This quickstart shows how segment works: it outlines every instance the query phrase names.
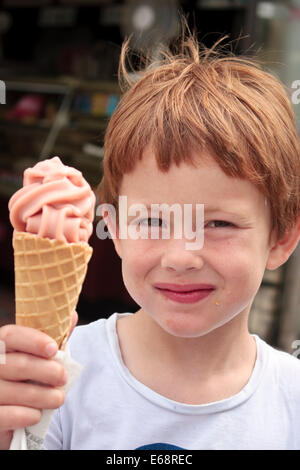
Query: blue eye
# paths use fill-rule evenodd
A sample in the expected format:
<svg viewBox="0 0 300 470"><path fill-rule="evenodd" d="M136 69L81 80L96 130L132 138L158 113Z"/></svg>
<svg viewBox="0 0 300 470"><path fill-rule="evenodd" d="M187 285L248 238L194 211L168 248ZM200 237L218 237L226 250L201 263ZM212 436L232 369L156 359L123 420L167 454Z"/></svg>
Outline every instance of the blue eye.
<svg viewBox="0 0 300 470"><path fill-rule="evenodd" d="M138 220L138 225L143 226L152 226L161 227L163 222L162 221L161 219L157 218L146 218L148 219L143 219L139 221Z"/></svg>
<svg viewBox="0 0 300 470"><path fill-rule="evenodd" d="M234 225L232 223L220 220L216 220L212 221L207 224L208 226L212 224L215 226L210 228L222 228L233 227Z"/></svg>

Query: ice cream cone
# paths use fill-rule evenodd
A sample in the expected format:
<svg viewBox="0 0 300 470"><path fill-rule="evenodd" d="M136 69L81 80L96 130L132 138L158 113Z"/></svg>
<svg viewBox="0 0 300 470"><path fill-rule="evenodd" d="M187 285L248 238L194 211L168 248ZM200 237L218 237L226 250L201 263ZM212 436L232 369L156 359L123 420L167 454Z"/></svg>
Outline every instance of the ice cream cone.
<svg viewBox="0 0 300 470"><path fill-rule="evenodd" d="M55 239L43 238L36 235L15 230L13 237L15 272L16 324L32 327L44 332L53 338L57 342L59 349L63 349L67 340L70 331L72 314L76 307L85 277L88 263L92 254L92 248L86 243L69 243Z"/></svg>

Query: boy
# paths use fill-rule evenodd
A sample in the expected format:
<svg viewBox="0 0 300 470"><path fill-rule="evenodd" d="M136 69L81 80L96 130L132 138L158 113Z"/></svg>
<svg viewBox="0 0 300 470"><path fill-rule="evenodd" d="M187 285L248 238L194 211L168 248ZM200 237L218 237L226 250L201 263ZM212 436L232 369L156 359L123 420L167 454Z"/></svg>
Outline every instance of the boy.
<svg viewBox="0 0 300 470"><path fill-rule="evenodd" d="M179 55L165 54L161 63L149 66L123 97L109 124L105 139L104 176L99 189L99 202L109 204L123 222L118 223L113 210L104 210L103 215L122 263L123 278L128 291L141 308L136 313L114 314L108 320L102 319L76 329L70 340L71 355L83 365L83 372L69 393L64 405L55 412L45 442L45 449L300 449L300 364L294 356L276 350L248 331L248 314L266 268L275 269L284 263L295 249L300 236L300 147L290 102L279 82L253 62L222 55L214 50L199 50L193 38L187 38ZM39 408L58 408L63 399L57 387L63 383L63 370L58 364L46 358L45 348L49 338L39 332L10 325L0 329L0 338L7 343L7 366L1 366L0 413L2 448L8 448L12 429L39 421ZM156 211L163 204L168 208L193 206L193 231L203 230L204 244L192 248L186 245L187 236L174 236L179 217L168 220L165 211ZM147 213L139 217L118 214L120 196L126 197L128 207L149 207ZM121 68L124 77L130 79L125 70L126 43L121 53ZM195 223L197 205L204 205L204 219ZM135 237L120 237L123 228L135 228ZM48 385L43 387L19 382L26 379L37 380Z"/></svg>

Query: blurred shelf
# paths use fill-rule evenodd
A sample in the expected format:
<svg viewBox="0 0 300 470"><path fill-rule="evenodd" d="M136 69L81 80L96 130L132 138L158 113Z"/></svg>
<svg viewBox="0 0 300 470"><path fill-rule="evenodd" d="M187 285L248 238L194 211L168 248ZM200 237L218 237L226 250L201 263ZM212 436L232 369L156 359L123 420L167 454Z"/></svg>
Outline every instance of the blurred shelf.
<svg viewBox="0 0 300 470"><path fill-rule="evenodd" d="M9 92L10 90L17 91L26 92L41 93L60 94L64 94L68 91L68 87L58 83L57 84L46 81L45 82L38 80L32 80L27 81L19 80L13 81L6 81L6 88Z"/></svg>
<svg viewBox="0 0 300 470"><path fill-rule="evenodd" d="M25 81L24 79L5 80L7 90L27 91L41 93L56 93L65 94L69 89L77 90L81 90L94 92L99 91L103 92L120 94L120 89L117 82L112 82L93 80L86 80L78 79L67 75L65 76L61 76L56 79L51 77L35 76L27 76Z"/></svg>
<svg viewBox="0 0 300 470"><path fill-rule="evenodd" d="M6 80L7 96L7 104L0 109L0 129L2 136L0 144L0 151L1 169L22 176L22 172L26 168L21 161L25 158L35 162L57 155L68 165L77 167L92 186L97 186L100 180L102 172L103 143L104 133L110 117L119 100L120 90L116 82L82 80L67 76L62 76L57 79L35 76L24 79ZM16 188L0 176L0 194L10 197ZM38 102L36 112L31 110L31 97Z"/></svg>
<svg viewBox="0 0 300 470"><path fill-rule="evenodd" d="M10 132L32 132L41 131L49 132L52 126L52 124L43 122L44 121L40 121L33 123L26 122L22 122L15 120L8 120L0 119L0 130L4 130Z"/></svg>

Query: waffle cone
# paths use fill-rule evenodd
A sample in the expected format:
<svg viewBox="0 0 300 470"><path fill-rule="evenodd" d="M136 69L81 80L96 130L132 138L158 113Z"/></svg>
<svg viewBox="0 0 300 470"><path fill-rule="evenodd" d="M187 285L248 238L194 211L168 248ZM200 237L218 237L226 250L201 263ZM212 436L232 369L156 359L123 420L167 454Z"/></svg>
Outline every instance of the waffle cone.
<svg viewBox="0 0 300 470"><path fill-rule="evenodd" d="M52 337L57 342L59 349L63 349L67 340L70 330L72 313L76 308L87 270L87 266L92 254L92 249L87 243L68 243L63 241L44 238L28 233L14 231L13 239L15 274L16 324L36 328Z"/></svg>

